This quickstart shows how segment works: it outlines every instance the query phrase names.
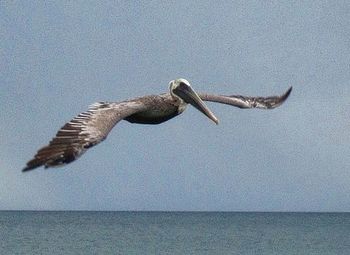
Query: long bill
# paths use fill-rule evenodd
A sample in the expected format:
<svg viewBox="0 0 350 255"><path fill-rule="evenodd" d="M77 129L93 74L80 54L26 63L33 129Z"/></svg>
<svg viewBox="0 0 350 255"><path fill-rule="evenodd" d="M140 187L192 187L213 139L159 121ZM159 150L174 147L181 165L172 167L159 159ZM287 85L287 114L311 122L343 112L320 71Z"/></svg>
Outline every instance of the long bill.
<svg viewBox="0 0 350 255"><path fill-rule="evenodd" d="M182 85L179 86L173 90L173 92L186 102L190 104L200 111L217 124L219 123L218 119L216 117L211 111L205 104L196 92L189 86L181 86Z"/></svg>

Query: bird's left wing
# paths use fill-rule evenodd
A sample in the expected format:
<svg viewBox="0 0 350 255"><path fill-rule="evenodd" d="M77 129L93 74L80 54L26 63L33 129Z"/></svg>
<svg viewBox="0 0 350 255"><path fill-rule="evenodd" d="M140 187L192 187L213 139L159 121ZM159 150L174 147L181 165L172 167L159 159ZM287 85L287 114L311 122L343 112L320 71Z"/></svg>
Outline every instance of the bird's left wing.
<svg viewBox="0 0 350 255"><path fill-rule="evenodd" d="M226 104L245 109L246 108L272 109L277 107L281 105L288 97L292 90L291 86L284 94L279 96L259 97L253 97L238 95L224 96L226 95L219 95L205 94L201 93L199 94L200 98L204 101L209 101Z"/></svg>
<svg viewBox="0 0 350 255"><path fill-rule="evenodd" d="M101 102L92 104L87 111L81 113L67 123L57 132L56 136L52 139L48 145L40 149L36 154L33 159L29 161L23 171L27 171L42 166L49 167L58 166L72 162L84 153L89 148L104 140L113 127L121 120L133 114L147 109L147 106L140 100L131 100L118 103L109 103Z"/></svg>

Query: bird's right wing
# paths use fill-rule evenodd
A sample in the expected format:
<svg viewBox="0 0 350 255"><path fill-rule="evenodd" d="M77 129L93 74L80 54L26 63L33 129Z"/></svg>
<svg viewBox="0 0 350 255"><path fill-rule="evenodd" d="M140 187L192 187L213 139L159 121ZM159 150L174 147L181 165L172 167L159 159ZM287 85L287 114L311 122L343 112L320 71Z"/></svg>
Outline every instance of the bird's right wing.
<svg viewBox="0 0 350 255"><path fill-rule="evenodd" d="M281 105L288 97L292 90L291 86L284 94L279 96L259 97L253 97L237 95L233 95L229 96L221 95L203 94L199 94L200 98L204 101L208 101L226 104L245 109L246 108L272 109L277 107Z"/></svg>
<svg viewBox="0 0 350 255"><path fill-rule="evenodd" d="M38 151L32 160L29 161L23 171L31 170L40 166L50 167L63 165L71 162L76 159L81 155L89 148L97 144L105 139L111 130L118 122L126 117L138 112L145 110L148 107L140 100L133 100L117 103L107 103L103 102L92 104L87 111L81 113L63 126L57 133L55 137L51 140L49 144Z"/></svg>

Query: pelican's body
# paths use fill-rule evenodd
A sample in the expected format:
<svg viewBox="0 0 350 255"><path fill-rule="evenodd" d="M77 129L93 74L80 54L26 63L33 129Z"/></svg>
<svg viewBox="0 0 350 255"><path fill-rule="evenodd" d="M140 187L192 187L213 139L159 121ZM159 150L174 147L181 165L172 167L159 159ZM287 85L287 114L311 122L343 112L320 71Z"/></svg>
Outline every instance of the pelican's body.
<svg viewBox="0 0 350 255"><path fill-rule="evenodd" d="M129 101L129 102L136 101L142 102L143 104L148 105L148 109L131 115L123 119L131 123L144 124L159 124L168 120L180 114L185 110L186 106L185 104L181 104L180 100L175 100L171 97L169 93L165 94L157 95L151 95L137 98Z"/></svg>
<svg viewBox="0 0 350 255"><path fill-rule="evenodd" d="M209 101L226 104L242 108L253 108L272 109L282 104L287 98L291 91L291 87L283 96L261 97L228 96L205 94L197 94L191 87L188 81L184 79L179 79L169 82L170 93L145 96L116 103L101 102L93 104L89 107L88 111L81 113L63 126L57 133L48 145L39 150L32 160L29 161L23 171L31 170L40 166L50 167L63 165L72 162L80 156L89 148L97 144L105 139L113 127L121 120L125 120L131 123L146 124L159 124L168 120L180 114L185 110L187 105L190 104L196 108L217 124L218 120L203 101Z"/></svg>

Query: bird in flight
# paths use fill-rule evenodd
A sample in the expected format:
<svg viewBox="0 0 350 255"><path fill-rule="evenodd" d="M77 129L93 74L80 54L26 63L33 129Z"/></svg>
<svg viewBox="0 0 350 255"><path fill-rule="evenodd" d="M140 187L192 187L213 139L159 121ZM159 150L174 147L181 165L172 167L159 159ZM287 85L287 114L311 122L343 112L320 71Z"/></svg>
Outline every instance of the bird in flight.
<svg viewBox="0 0 350 255"><path fill-rule="evenodd" d="M27 162L23 172L31 170L41 166L46 168L60 166L67 164L75 160L80 156L88 149L104 140L115 125L121 120L125 120L131 123L144 124L159 124L168 120L184 112L189 103L218 125L219 121L203 101L208 101L225 104L241 108L249 108L272 109L281 105L288 97L292 90L291 86L282 96L256 97L252 97L237 95L226 96L201 93L196 93L187 80L181 78L173 80L169 83L169 93L157 95L149 95L119 102L100 102L92 104L87 111L81 113L67 123L59 130L54 138L50 141L48 145L38 150L33 159Z"/></svg>

